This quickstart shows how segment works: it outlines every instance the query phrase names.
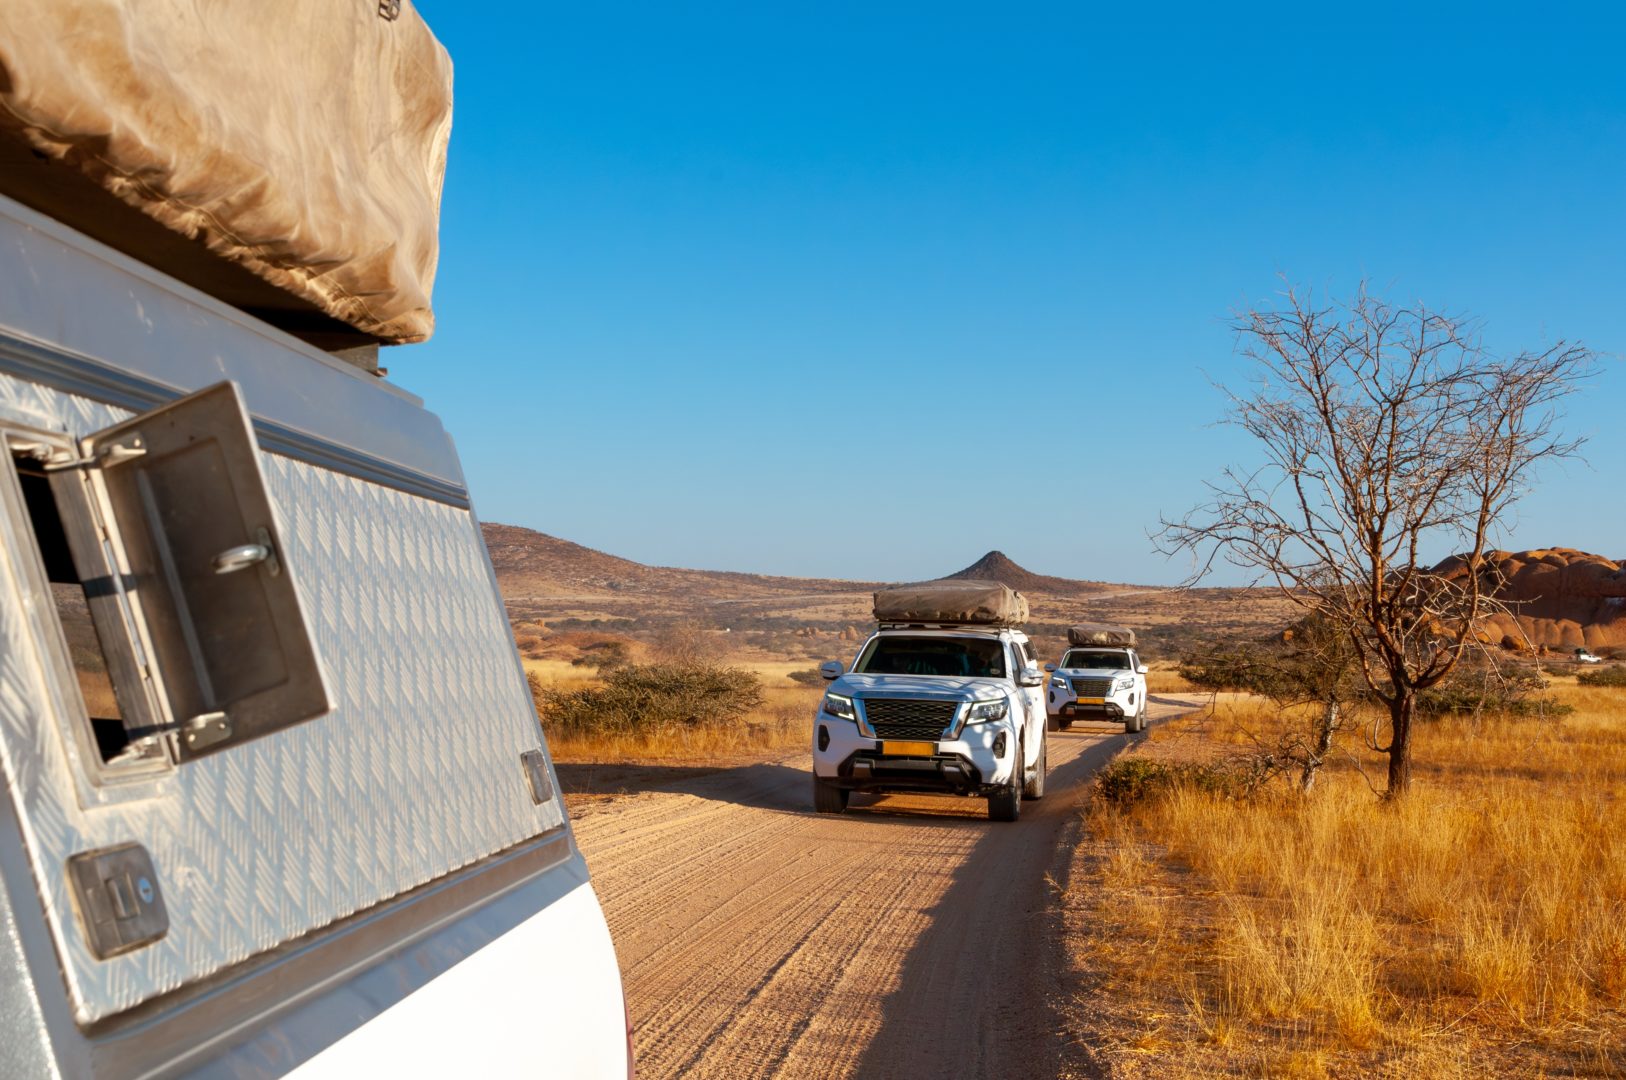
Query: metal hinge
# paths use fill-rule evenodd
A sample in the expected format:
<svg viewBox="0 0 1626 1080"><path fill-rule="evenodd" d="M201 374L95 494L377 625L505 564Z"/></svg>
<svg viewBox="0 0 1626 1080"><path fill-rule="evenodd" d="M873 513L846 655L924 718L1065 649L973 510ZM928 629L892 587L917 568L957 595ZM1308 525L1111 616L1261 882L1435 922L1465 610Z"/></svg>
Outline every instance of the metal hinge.
<svg viewBox="0 0 1626 1080"><path fill-rule="evenodd" d="M136 433L124 440L103 445L92 455L83 448L89 445L88 439L82 446L83 456L75 458L55 455L47 447L37 446L32 449L32 456L41 461L44 472L52 472L93 467L110 467L144 456L147 452L140 434Z"/></svg>
<svg viewBox="0 0 1626 1080"><path fill-rule="evenodd" d="M182 737L188 749L195 751L211 746L230 738L233 734L226 712L212 712L193 716L182 724Z"/></svg>

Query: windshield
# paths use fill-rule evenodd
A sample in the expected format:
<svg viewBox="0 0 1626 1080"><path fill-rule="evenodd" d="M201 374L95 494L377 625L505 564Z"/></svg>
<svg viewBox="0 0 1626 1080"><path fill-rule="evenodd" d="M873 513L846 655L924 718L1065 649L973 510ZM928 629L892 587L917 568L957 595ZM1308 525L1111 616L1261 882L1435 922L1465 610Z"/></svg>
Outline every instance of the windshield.
<svg viewBox="0 0 1626 1080"><path fill-rule="evenodd" d="M1086 650L1072 650L1066 654L1060 666L1065 669L1120 669L1128 667L1127 653L1116 651Z"/></svg>
<svg viewBox="0 0 1626 1080"><path fill-rule="evenodd" d="M883 636L875 639L854 668L858 673L933 676L1005 678L1006 670L1003 645L999 640L934 636Z"/></svg>

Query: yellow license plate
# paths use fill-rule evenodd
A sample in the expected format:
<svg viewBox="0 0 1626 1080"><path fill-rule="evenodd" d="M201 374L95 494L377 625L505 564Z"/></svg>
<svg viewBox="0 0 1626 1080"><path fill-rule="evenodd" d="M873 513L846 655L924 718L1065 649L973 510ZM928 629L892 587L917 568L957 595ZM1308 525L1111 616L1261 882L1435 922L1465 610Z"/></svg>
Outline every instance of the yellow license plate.
<svg viewBox="0 0 1626 1080"><path fill-rule="evenodd" d="M1101 697L1083 697L1077 699L1077 704L1090 705L1100 705L1106 703L1106 699Z"/></svg>
<svg viewBox="0 0 1626 1080"><path fill-rule="evenodd" d="M880 753L885 756L932 756L936 754L937 744L930 742L904 741L882 741Z"/></svg>

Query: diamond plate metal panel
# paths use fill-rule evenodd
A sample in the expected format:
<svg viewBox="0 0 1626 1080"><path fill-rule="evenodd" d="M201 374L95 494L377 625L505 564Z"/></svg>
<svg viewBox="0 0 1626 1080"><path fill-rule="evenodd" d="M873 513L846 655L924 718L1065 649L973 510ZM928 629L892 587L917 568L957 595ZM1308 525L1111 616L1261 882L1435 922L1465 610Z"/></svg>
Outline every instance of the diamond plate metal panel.
<svg viewBox="0 0 1626 1080"><path fill-rule="evenodd" d="M20 603L18 561L30 551L14 522L0 520L0 760L17 806L78 1018L84 1023L108 1016L426 882L563 823L559 801L533 804L518 755L542 741L476 524L467 512L274 455L262 456L285 545L338 706L334 713L177 769L133 800L87 807L78 795L66 726L42 651L46 646ZM169 907L171 930L154 945L103 962L93 958L74 919L63 865L69 854L137 839L151 852ZM0 376L0 418L80 436L126 417L121 410Z"/></svg>

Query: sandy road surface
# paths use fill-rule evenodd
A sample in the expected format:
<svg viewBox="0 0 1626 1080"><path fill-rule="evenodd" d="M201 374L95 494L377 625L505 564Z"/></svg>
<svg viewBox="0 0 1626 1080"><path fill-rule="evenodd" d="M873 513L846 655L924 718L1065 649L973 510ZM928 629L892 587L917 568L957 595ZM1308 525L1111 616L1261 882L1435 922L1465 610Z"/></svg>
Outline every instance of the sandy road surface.
<svg viewBox="0 0 1626 1080"><path fill-rule="evenodd" d="M914 796L856 797L845 816L815 816L810 810L808 756L729 769L643 768L629 773L635 793L609 800L575 801L576 829L617 945L633 1020L641 1077L928 1077L1057 1076L1064 1050L1049 1003L1060 976L1059 959L1048 946L1047 873L1066 864L1057 843L1093 771L1125 745L1128 736L1105 726L1076 725L1074 731L1051 733L1048 796L1025 804L1021 822L989 823L982 800ZM1153 719L1186 711L1197 703L1153 697ZM561 778L574 788L590 766L562 766ZM595 780L617 784L614 774L601 770Z"/></svg>

